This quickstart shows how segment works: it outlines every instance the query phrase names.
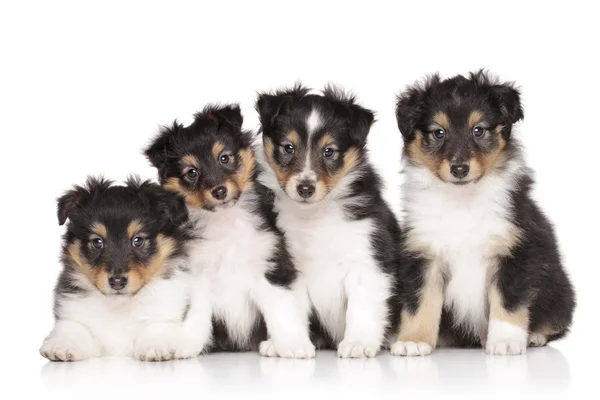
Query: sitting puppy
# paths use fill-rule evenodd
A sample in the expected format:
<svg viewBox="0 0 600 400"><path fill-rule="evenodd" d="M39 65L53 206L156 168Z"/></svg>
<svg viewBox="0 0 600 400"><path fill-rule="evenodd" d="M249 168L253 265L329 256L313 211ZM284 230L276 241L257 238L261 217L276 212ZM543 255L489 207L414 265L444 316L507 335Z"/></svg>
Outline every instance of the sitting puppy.
<svg viewBox="0 0 600 400"><path fill-rule="evenodd" d="M182 322L189 302L184 291L189 274L186 268L184 246L189 237L182 225L189 218L182 198L166 191L156 184L130 179L125 186L113 186L108 180L89 178L85 187L77 186L58 200L58 219L61 226L69 219L64 239L62 259L63 269L55 289L55 327L45 340L40 350L41 354L50 360L73 361L102 356L133 356L141 360L163 360L192 357L197 354L187 352L178 342Z"/></svg>
<svg viewBox="0 0 600 400"><path fill-rule="evenodd" d="M337 348L339 357L373 357L385 343L386 336L394 320L394 281L399 267L396 247L401 233L396 218L382 197L380 178L369 163L366 147L367 137L375 114L357 104L354 98L333 87L326 88L322 95L310 94L308 89L298 85L292 89L259 95L256 105L261 120L264 148L268 168L260 180L276 192L275 205L278 212L277 224L285 233L289 240L291 252L311 299L316 322L314 332L326 334L326 342Z"/></svg>
<svg viewBox="0 0 600 400"><path fill-rule="evenodd" d="M195 116L195 121L187 127L174 123L172 127L164 129L144 153L158 170L159 178L164 187L185 196L197 239L190 244L190 262L194 275L191 305L185 324L188 345L196 351L211 349L250 350L260 347L261 355L297 358L315 357L315 349L310 340L308 328L308 300L304 290L298 290L297 272L288 251L285 238L275 225L275 215L271 207L269 192L256 180L258 171L252 146L253 134L241 129L243 119L238 105L208 106Z"/></svg>
<svg viewBox="0 0 600 400"><path fill-rule="evenodd" d="M413 300L406 299L397 343L392 346L392 353L399 355L428 355L438 342L438 328L441 322L440 344L481 345L491 354L522 354L528 345L541 346L566 334L571 323L575 303L573 288L562 266L553 228L531 197L532 173L526 166L520 146L513 136L513 125L524 117L519 94L512 84L502 83L481 71L443 80L437 75L409 88L398 97L396 116L405 144L403 152L405 179L403 186L406 242L405 255L410 264L402 280Z"/></svg>

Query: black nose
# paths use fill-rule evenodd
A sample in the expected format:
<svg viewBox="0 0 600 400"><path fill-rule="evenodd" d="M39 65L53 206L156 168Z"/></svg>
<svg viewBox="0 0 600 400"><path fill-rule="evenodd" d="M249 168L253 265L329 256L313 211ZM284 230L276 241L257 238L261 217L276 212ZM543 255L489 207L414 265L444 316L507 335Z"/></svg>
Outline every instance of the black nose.
<svg viewBox="0 0 600 400"><path fill-rule="evenodd" d="M455 177L459 179L461 179L467 176L469 172L469 166L467 165L452 165L450 169L451 169L451 174Z"/></svg>
<svg viewBox="0 0 600 400"><path fill-rule="evenodd" d="M109 279L109 284L112 289L116 290L120 290L124 288L127 284L127 277L118 275L116 276L111 276Z"/></svg>
<svg viewBox="0 0 600 400"><path fill-rule="evenodd" d="M222 200L226 198L227 194L227 188L224 186L219 186L212 190L211 195L217 200Z"/></svg>
<svg viewBox="0 0 600 400"><path fill-rule="evenodd" d="M315 186L313 184L307 183L302 183L297 186L297 191L300 196L305 199L310 197L314 194L315 190Z"/></svg>

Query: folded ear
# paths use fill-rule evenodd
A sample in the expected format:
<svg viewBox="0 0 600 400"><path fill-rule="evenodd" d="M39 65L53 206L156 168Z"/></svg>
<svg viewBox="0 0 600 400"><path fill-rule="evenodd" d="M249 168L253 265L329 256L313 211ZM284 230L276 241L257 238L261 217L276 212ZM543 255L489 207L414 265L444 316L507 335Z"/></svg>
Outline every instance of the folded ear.
<svg viewBox="0 0 600 400"><path fill-rule="evenodd" d="M263 131L271 127L279 116L286 113L290 110L294 103L306 95L311 90L298 83L292 89L286 89L272 93L263 93L258 95L258 98L255 104L255 108L259 114L260 122L263 127Z"/></svg>
<svg viewBox="0 0 600 400"><path fill-rule="evenodd" d="M439 83L441 79L438 74L434 74L426 78L425 82L419 82L411 86L407 87L405 91L398 95L396 106L396 116L398 128L403 136L404 140L412 140L417 122L421 118L426 107L425 101L427 94L431 87Z"/></svg>
<svg viewBox="0 0 600 400"><path fill-rule="evenodd" d="M173 192L166 190L159 185L149 180L142 181L138 176L130 176L127 180L127 185L144 194L149 199L151 203L156 205L160 215L164 220L176 225L180 225L184 223L188 220L188 211L183 197Z"/></svg>
<svg viewBox="0 0 600 400"><path fill-rule="evenodd" d="M206 107L203 112L208 118L218 121L220 125L225 123L237 129L241 129L243 122L243 117L240 108L238 104L229 104L231 105L219 106L214 106L210 105Z"/></svg>
<svg viewBox="0 0 600 400"><path fill-rule="evenodd" d="M71 219L79 213L82 205L91 198L98 193L104 192L112 183L112 182L103 178L99 178L89 177L84 187L78 186L76 185L57 200L57 214L59 225L63 225L67 219Z"/></svg>
<svg viewBox="0 0 600 400"><path fill-rule="evenodd" d="M160 170L164 167L167 161L168 151L172 138L184 127L175 120L171 126L162 127L158 135L144 151L145 156L147 157L153 166Z"/></svg>
<svg viewBox="0 0 600 400"><path fill-rule="evenodd" d="M369 132L375 116L373 112L358 105L354 104L351 106L350 127L350 138L360 147L364 146Z"/></svg>
<svg viewBox="0 0 600 400"><path fill-rule="evenodd" d="M512 84L491 85L491 90L500 107L502 114L513 124L524 118L524 112L521 104L519 91L514 88Z"/></svg>

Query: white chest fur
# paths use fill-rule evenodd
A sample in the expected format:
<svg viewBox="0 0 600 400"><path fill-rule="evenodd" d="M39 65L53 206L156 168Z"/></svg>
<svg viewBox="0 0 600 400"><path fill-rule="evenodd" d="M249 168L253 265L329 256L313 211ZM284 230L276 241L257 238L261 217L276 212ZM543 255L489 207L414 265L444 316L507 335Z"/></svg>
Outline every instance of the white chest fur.
<svg viewBox="0 0 600 400"><path fill-rule="evenodd" d="M370 241L372 227L370 219L351 221L345 218L340 204L324 202L306 209L300 208L285 196L276 200L276 208L279 213L278 224L285 233L294 259L301 274L302 283L306 286L312 304L325 328L336 342L341 341L344 335L346 323L347 292L346 287L347 280L363 270L375 271L377 267L374 263Z"/></svg>
<svg viewBox="0 0 600 400"><path fill-rule="evenodd" d="M404 202L406 213L405 225L409 229L409 245L425 248L436 261L435 265L447 278L444 296L444 306L453 313L455 323L475 335L483 335L487 328L487 315L486 294L488 275L498 252L502 251L515 235L515 226L509 221L510 211L510 203L509 190L513 184L513 173L489 176L477 183L461 186L443 183L426 176L427 172L419 168L407 167L408 178L403 187Z"/></svg>
<svg viewBox="0 0 600 400"><path fill-rule="evenodd" d="M255 326L259 311L253 300L258 283L263 277L268 267L268 261L274 250L278 239L274 233L259 230L261 219L246 209L239 203L233 207L210 213L203 212L195 215L199 222L199 233L202 238L191 246L191 264L198 279L206 281L209 292L201 295L209 296L213 314L225 322L230 337L241 345L246 342Z"/></svg>

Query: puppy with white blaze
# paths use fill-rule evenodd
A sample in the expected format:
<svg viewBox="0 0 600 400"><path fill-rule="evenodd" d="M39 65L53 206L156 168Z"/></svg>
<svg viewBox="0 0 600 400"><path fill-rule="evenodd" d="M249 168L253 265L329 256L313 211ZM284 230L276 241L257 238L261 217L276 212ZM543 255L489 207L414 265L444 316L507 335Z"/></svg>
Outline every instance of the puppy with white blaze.
<svg viewBox="0 0 600 400"><path fill-rule="evenodd" d="M76 186L58 200L58 217L60 226L69 220L64 238L62 257L63 269L55 288L55 327L44 341L40 351L43 356L53 361L74 361L103 356L132 356L140 360L155 361L194 357L198 353L189 352L179 340L188 304L188 298L185 292L189 275L186 264L185 244L190 238L184 226L188 216L183 198L164 190L157 184L130 179L125 186L114 185L103 179L89 178L86 187Z"/></svg>
<svg viewBox="0 0 600 400"><path fill-rule="evenodd" d="M396 113L398 125L404 139L403 162L405 178L403 189L405 216L403 231L405 236L404 253L407 264L402 280L406 295L397 342L392 346L392 353L398 355L425 355L438 345L483 346L487 353L501 355L523 354L528 346L544 346L548 341L562 338L569 330L575 305L574 290L563 268L553 227L531 196L533 173L526 165L520 145L514 135L513 126L524 117L519 91L510 83L503 83L483 70L466 76L460 75L442 80L437 74L406 89L398 98Z"/></svg>
<svg viewBox="0 0 600 400"><path fill-rule="evenodd" d="M259 350L262 355L292 358L307 358L315 356L315 349L309 337L309 304L305 290L299 289L296 269L288 250L286 238L275 224L276 216L272 206L272 194L256 180L259 172L253 147L254 134L242 129L243 118L238 105L209 106L195 115L194 123L185 127L175 122L171 127L164 128L145 153L157 170L160 181L164 187L185 197L196 238L188 246L193 277L191 284L191 304L184 326L186 334L182 339L195 351L220 350Z"/></svg>
<svg viewBox="0 0 600 400"><path fill-rule="evenodd" d="M265 159L269 166L259 179L275 192L275 208L278 213L277 224L285 233L302 280L307 289L313 309L314 325L313 333L324 333L327 342L337 348L339 357L373 357L386 342L393 320L394 291L400 233L396 218L382 197L380 178L369 163L366 147L367 137L375 114L355 103L354 98L333 87L327 87L321 95L309 94L309 90L297 84L294 88L259 95L256 105L261 121Z"/></svg>

